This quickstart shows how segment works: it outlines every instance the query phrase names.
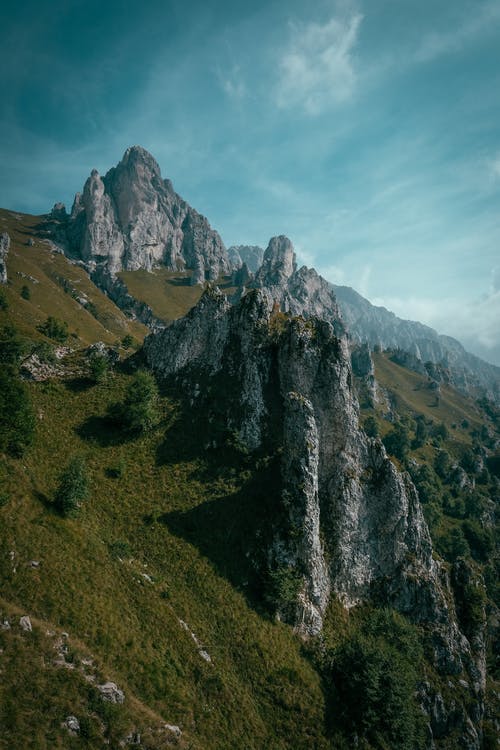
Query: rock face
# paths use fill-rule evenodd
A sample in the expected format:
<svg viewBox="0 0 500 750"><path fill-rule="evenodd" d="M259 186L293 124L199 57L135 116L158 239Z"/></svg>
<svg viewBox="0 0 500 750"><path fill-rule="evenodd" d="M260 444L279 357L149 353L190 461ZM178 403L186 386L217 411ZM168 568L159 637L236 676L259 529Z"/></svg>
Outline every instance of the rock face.
<svg viewBox="0 0 500 750"><path fill-rule="evenodd" d="M233 307L219 290L209 287L195 308L184 318L145 340L146 360L161 378L180 383L191 405L203 414L207 393L223 387L224 397L218 400L227 427L250 452L282 446L280 516L268 554L268 562L276 577L289 581L288 596L276 602L277 614L305 635L319 633L330 596L334 593L348 608L368 600L392 606L428 629L433 643L435 667L444 675L465 679L471 687L469 697L474 723L481 712L484 678L480 635L469 641L458 625L450 586L438 563L433 559L431 541L414 486L408 474L399 472L388 458L380 440L368 438L358 426L358 406L354 390L348 337L336 334L332 323L314 318L306 320L281 313L268 289L251 290ZM466 709L460 706L460 728L475 739L467 746L479 749L479 740ZM429 686L424 703L433 705L443 699ZM280 269L270 268L280 284L284 277ZM279 268L293 268L288 257Z"/></svg>
<svg viewBox="0 0 500 750"><path fill-rule="evenodd" d="M250 272L254 274L257 272L261 265L264 257L264 249L258 246L237 245L229 247L227 252L232 269L237 270L245 264Z"/></svg>
<svg viewBox="0 0 500 750"><path fill-rule="evenodd" d="M10 238L9 233L5 232L0 235L0 283L5 284L8 282L6 260L10 247Z"/></svg>
<svg viewBox="0 0 500 750"><path fill-rule="evenodd" d="M112 276L121 270L151 269L162 264L172 270L193 269L197 282L215 278L231 270L226 250L218 233L211 228L206 219L188 205L174 190L170 181L162 179L158 164L150 154L137 145L126 150L121 162L103 177L94 169L84 186L82 195L77 193L66 228L67 246L71 255L84 261L91 271L99 266ZM62 212L56 207L52 210L53 218L61 218Z"/></svg>
<svg viewBox="0 0 500 750"><path fill-rule="evenodd" d="M265 252L262 264L255 277L254 282L249 286L262 289L270 299L277 303L283 312L306 317L319 317L331 323L337 334L343 335L344 329L332 285L324 279L313 269L309 269L304 266L297 270L296 258L292 243L284 236L278 236L271 239Z"/></svg>

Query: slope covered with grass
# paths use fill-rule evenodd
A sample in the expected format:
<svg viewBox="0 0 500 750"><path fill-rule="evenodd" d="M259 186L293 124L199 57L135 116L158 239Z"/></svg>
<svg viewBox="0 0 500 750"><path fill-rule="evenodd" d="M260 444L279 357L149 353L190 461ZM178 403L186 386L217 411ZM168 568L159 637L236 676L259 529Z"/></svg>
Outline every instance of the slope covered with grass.
<svg viewBox="0 0 500 750"><path fill-rule="evenodd" d="M42 217L33 216L0 210L0 232L6 231L12 240L7 259L8 284L1 287L8 306L8 318L22 334L35 339L43 338L37 329L50 315L67 323L70 338L68 344L74 347L80 347L99 340L113 345L128 334L140 342L148 331L143 325L126 317L116 305L92 283L88 275L80 266L71 263L61 254L52 250L51 246L42 236ZM0 323L7 318L6 312L0 312Z"/></svg>

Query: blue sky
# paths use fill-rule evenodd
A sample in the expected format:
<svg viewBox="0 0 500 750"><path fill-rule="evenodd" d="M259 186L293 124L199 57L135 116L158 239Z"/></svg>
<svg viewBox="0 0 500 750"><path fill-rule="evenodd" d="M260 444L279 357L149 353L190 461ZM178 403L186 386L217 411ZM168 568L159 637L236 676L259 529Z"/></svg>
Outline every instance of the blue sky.
<svg viewBox="0 0 500 750"><path fill-rule="evenodd" d="M314 266L332 282L351 285L377 304L383 304L401 316L419 320L460 339L469 349L500 365L500 0L453 1L377 0L306 3L302 0L240 4L232 2L107 2L68 0L42 4L22 1L4 3L0 12L0 47L2 51L0 145L0 206L41 213L61 199L69 205L93 166L103 173L117 162L128 145L139 144L150 150L179 193L209 218L226 243L266 244L270 236L283 233L292 238L301 262Z"/></svg>

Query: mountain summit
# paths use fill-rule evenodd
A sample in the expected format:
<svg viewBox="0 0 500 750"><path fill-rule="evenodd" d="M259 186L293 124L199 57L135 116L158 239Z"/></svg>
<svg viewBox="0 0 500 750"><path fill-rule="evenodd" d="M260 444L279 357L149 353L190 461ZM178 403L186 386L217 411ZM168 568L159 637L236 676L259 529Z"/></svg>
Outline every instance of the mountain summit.
<svg viewBox="0 0 500 750"><path fill-rule="evenodd" d="M174 191L171 181L162 178L159 166L151 154L138 145L126 149L121 162L102 177L93 169L81 193L76 194L70 217L64 222L63 232L59 232L70 255L81 260L93 271L97 268L113 276L121 270L151 270L158 265L172 270L193 269L195 282L200 283L206 279L215 279L221 274L229 272L230 266L226 249L218 233L211 228L207 220L195 210Z"/></svg>

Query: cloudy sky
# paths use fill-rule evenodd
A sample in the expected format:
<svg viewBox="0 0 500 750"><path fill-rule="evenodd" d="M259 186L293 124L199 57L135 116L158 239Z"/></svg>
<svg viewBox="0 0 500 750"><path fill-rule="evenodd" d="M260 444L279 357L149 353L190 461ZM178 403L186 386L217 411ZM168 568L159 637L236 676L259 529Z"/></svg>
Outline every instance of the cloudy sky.
<svg viewBox="0 0 500 750"><path fill-rule="evenodd" d="M103 173L120 159L127 145L139 144L150 150L179 193L208 218L227 244L266 244L270 236L283 233L292 238L301 262L314 266L332 282L351 285L376 304L382 304L403 317L417 319L458 338L472 351L500 365L500 0L345 0L322 2L256 0L245 4L227 0L124 2L85 0L54 0L50 4L21 0L2 4L0 15L1 82L0 161L0 206L42 213L60 199L69 204L93 166Z"/></svg>

